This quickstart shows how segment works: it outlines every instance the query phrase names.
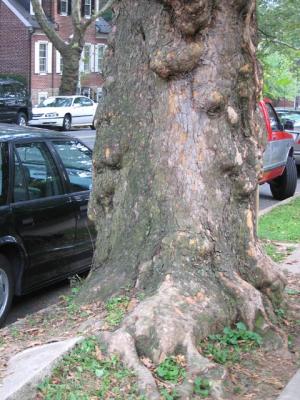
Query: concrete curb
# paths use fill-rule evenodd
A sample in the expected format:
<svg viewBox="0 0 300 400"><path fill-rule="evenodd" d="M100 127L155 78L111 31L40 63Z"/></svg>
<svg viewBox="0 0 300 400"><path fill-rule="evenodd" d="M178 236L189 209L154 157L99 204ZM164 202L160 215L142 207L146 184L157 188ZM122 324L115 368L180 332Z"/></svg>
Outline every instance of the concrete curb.
<svg viewBox="0 0 300 400"><path fill-rule="evenodd" d="M83 337L75 337L75 338L39 346L27 349L22 352L15 355L9 360L7 372L0 389L0 400L32 400L35 396L37 388L37 385L41 383L45 377L50 375L52 370L64 355L71 351L74 346L79 342L83 340Z"/></svg>
<svg viewBox="0 0 300 400"><path fill-rule="evenodd" d="M278 398L278 400L299 400L300 398L300 389L299 391L300 385L300 370L298 370L298 371L293 377Z"/></svg>
<svg viewBox="0 0 300 400"><path fill-rule="evenodd" d="M283 205L285 205L296 199L300 197L300 193L298 193L294 195L294 196L280 202L264 209L258 212L259 216L266 214L274 209ZM300 400L300 397L299 398Z"/></svg>

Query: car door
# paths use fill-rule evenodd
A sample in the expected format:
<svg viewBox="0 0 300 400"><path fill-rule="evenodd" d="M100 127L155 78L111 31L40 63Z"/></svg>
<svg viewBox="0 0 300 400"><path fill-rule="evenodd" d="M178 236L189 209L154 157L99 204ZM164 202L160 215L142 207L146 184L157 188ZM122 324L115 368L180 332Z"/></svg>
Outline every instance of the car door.
<svg viewBox="0 0 300 400"><path fill-rule="evenodd" d="M72 125L84 125L85 118L84 117L84 110L81 103L81 97L79 96L75 98L74 99L72 107Z"/></svg>
<svg viewBox="0 0 300 400"><path fill-rule="evenodd" d="M0 120L6 122L8 122L14 120L15 115L16 111L15 112L16 105L14 89L13 85L9 83L7 83L0 86Z"/></svg>
<svg viewBox="0 0 300 400"><path fill-rule="evenodd" d="M29 266L24 273L23 286L25 291L41 286L47 282L54 281L60 277L68 275L72 270L72 266L75 261L75 229L76 223L74 210L72 206L72 198L66 191L62 178L46 143L38 142L29 142L15 143L11 148L11 155L14 167L13 174L12 212L17 233L22 240L29 259Z"/></svg>
<svg viewBox="0 0 300 400"><path fill-rule="evenodd" d="M60 159L69 183L69 190L71 194L72 202L76 215L76 246L75 251L77 256L78 262L86 265L90 265L92 261L94 243L96 236L96 232L93 223L88 219L87 212L89 196L92 185L92 151L79 141L75 140L60 140L51 142Z"/></svg>
<svg viewBox="0 0 300 400"><path fill-rule="evenodd" d="M94 102L88 98L86 97L81 97L82 112L84 124L89 125L93 125L94 116L95 112Z"/></svg>

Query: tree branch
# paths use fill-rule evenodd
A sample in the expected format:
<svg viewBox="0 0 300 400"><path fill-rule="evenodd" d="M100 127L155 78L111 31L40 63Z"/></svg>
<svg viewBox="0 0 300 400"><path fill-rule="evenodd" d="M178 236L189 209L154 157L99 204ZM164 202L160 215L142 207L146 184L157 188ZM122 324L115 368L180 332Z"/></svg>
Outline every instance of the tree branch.
<svg viewBox="0 0 300 400"><path fill-rule="evenodd" d="M268 34L261 29L259 27L258 31L267 38L271 40L272 40L273 43L287 47L296 51L300 51L300 48L294 46L286 42L280 40L273 36L269 34Z"/></svg>
<svg viewBox="0 0 300 400"><path fill-rule="evenodd" d="M61 52L66 46L66 45L64 41L57 33L54 28L48 20L40 3L38 0L32 0L32 6L37 20L41 28L44 32L48 38L53 44L56 49Z"/></svg>
<svg viewBox="0 0 300 400"><path fill-rule="evenodd" d="M91 18L87 20L84 24L84 29L86 30L91 24L93 22L102 15L108 10L110 9L115 2L117 0L108 0L107 2L98 12L91 16Z"/></svg>

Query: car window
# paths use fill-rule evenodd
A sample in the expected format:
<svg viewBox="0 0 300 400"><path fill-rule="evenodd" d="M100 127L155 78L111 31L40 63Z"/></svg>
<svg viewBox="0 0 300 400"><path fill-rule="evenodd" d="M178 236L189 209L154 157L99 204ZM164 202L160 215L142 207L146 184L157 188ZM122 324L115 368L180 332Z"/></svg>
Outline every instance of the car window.
<svg viewBox="0 0 300 400"><path fill-rule="evenodd" d="M36 199L63 194L63 189L59 174L52 158L45 144L43 143L24 143L15 145L15 161L14 184L14 201L23 201L27 199Z"/></svg>
<svg viewBox="0 0 300 400"><path fill-rule="evenodd" d="M14 98L15 94L15 92L14 88L12 84L4 84L2 87L2 97L5 98Z"/></svg>
<svg viewBox="0 0 300 400"><path fill-rule="evenodd" d="M5 143L1 143L0 146L0 205L2 205L6 204L7 197L8 181L8 157L7 146Z"/></svg>
<svg viewBox="0 0 300 400"><path fill-rule="evenodd" d="M268 103L266 103L267 111L268 111L268 115L269 117L272 130L278 130L282 129L280 125L280 123L276 114L272 106Z"/></svg>
<svg viewBox="0 0 300 400"><path fill-rule="evenodd" d="M82 96L81 101L82 106L92 106L93 104L93 103L90 99L83 97Z"/></svg>
<svg viewBox="0 0 300 400"><path fill-rule="evenodd" d="M46 107L67 107L71 106L72 102L72 98L64 97L57 97L55 98L48 98L43 100L38 106L39 108Z"/></svg>
<svg viewBox="0 0 300 400"><path fill-rule="evenodd" d="M71 186L72 192L83 191L91 189L92 183L92 155L90 150L80 142L72 141L63 142L59 141L60 142L52 142L61 159L63 163L67 173Z"/></svg>
<svg viewBox="0 0 300 400"><path fill-rule="evenodd" d="M80 107L81 103L81 100L78 96L76 99L75 97L73 104L75 105L79 105Z"/></svg>

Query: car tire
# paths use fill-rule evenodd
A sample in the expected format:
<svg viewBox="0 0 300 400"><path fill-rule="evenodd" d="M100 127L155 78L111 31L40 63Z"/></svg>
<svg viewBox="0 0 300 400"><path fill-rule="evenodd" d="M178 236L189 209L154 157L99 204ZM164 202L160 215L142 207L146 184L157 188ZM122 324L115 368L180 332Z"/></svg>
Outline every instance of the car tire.
<svg viewBox="0 0 300 400"><path fill-rule="evenodd" d="M71 129L72 125L71 120L71 116L69 115L65 115L63 122L63 124L62 129L66 131L69 131Z"/></svg>
<svg viewBox="0 0 300 400"><path fill-rule="evenodd" d="M27 115L23 112L19 112L17 116L17 125L22 126L26 126L28 121Z"/></svg>
<svg viewBox="0 0 300 400"><path fill-rule="evenodd" d="M286 166L283 174L279 177L270 182L270 188L274 199L279 200L283 200L288 198L294 195L296 189L297 183L297 170L296 166L295 161L290 155L287 160Z"/></svg>
<svg viewBox="0 0 300 400"><path fill-rule="evenodd" d="M10 263L7 258L0 254L0 327L2 326L5 320L10 309L14 293L14 281Z"/></svg>

